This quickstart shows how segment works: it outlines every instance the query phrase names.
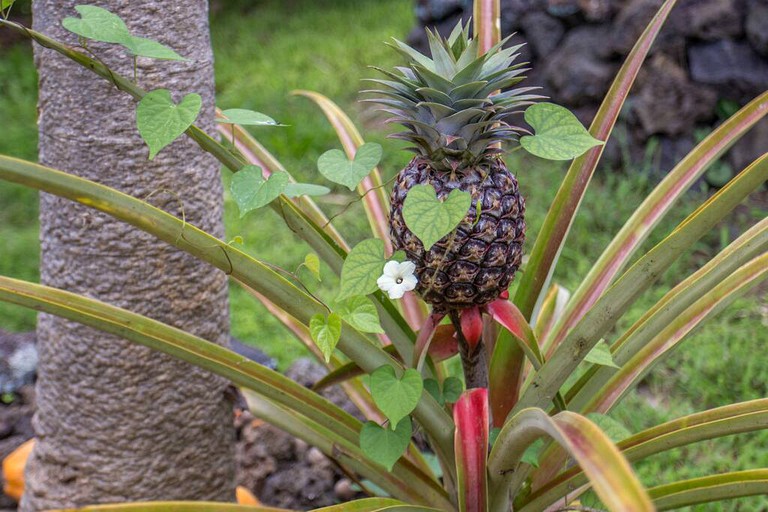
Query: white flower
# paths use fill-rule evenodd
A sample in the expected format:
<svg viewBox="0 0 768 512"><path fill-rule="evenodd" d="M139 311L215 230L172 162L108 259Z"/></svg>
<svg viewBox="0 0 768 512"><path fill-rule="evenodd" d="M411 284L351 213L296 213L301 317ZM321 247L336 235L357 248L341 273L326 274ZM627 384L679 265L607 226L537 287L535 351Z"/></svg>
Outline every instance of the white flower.
<svg viewBox="0 0 768 512"><path fill-rule="evenodd" d="M383 291L387 292L390 299L397 299L402 298L405 292L413 290L416 286L418 281L414 273L416 267L413 262L407 260L403 262L391 261L386 263L383 269L383 275L377 279L377 286Z"/></svg>

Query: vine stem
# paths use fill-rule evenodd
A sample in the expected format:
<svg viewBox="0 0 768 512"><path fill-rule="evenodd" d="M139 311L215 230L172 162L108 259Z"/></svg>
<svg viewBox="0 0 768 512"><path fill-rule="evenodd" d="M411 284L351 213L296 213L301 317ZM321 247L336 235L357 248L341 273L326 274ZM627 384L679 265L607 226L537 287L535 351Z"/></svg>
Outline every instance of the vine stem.
<svg viewBox="0 0 768 512"><path fill-rule="evenodd" d="M486 352L482 337L474 348L469 345L463 333L458 310L451 310L449 316L456 332L465 380L467 389L478 388L488 388L488 368Z"/></svg>

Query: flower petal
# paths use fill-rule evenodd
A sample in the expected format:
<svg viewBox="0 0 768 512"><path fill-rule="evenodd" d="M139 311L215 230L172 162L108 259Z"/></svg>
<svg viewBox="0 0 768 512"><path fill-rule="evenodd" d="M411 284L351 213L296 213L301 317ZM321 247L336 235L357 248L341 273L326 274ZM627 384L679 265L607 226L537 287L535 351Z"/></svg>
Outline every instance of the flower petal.
<svg viewBox="0 0 768 512"><path fill-rule="evenodd" d="M410 291L414 289L418 283L416 276L411 273L403 278L401 285L406 291Z"/></svg>
<svg viewBox="0 0 768 512"><path fill-rule="evenodd" d="M390 299L399 299L403 297L405 293L405 287L401 284L394 286L388 290L388 294Z"/></svg>
<svg viewBox="0 0 768 512"><path fill-rule="evenodd" d="M386 274L377 279L377 284L380 290L384 291L388 291L394 287L398 285L394 277Z"/></svg>
<svg viewBox="0 0 768 512"><path fill-rule="evenodd" d="M389 261L384 265L383 272L383 276L388 276L393 278L397 277L400 264L396 261Z"/></svg>
<svg viewBox="0 0 768 512"><path fill-rule="evenodd" d="M413 275L417 266L413 262L406 260L399 264L399 270L401 277L405 277L408 275Z"/></svg>

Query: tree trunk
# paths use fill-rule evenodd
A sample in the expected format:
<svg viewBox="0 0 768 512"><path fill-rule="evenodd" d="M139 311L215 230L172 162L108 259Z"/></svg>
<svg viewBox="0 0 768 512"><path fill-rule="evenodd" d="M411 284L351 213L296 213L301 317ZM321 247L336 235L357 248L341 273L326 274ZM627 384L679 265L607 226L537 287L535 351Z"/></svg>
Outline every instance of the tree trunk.
<svg viewBox="0 0 768 512"><path fill-rule="evenodd" d="M124 340L54 317L41 314L38 325L40 357L35 425L38 441L27 467L27 489L20 509L27 511L131 500L188 499L231 501L234 497L234 435L231 403L225 398L226 380ZM184 136L148 162L148 149L136 132L135 102L106 82L50 50L36 47L35 56L39 74L40 163L109 185L154 204L217 236L223 236L221 182L216 161ZM139 231L86 207L49 195L41 194L41 280L44 284L83 294L155 318L222 345L228 341L227 276ZM122 16L134 35L153 38L175 49L190 61L174 62L138 59L138 84L146 89L169 88L175 101L191 91L202 94L204 106L197 123L214 135L214 95L213 62L208 29L208 6L205 0L100 1L92 2ZM77 37L60 27L64 16L78 16L73 8L80 0L33 0L34 29L77 46ZM88 42L88 49L120 74L133 76L133 59L117 45Z"/></svg>

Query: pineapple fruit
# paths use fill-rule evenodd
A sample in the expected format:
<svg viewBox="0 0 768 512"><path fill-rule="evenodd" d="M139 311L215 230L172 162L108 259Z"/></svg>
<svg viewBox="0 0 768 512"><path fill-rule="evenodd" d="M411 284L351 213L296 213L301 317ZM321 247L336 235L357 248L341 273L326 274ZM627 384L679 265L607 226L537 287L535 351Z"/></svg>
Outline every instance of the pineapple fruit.
<svg viewBox="0 0 768 512"><path fill-rule="evenodd" d="M484 305L497 299L508 287L521 263L525 226L524 218L525 202L518 189L518 183L501 158L501 143L516 142L522 129L509 124L509 117L540 97L528 93L534 88L506 89L521 81L524 63L513 64L520 46L503 48L504 40L478 58L477 41L470 37L468 28L459 23L447 39L428 30L431 58L397 40L391 45L409 61L407 67L399 67L392 72L376 68L389 78L369 80L379 88L362 92L374 95L366 100L377 104L392 117L388 121L400 124L407 130L392 136L408 141L416 155L398 175L391 195L390 232L395 250L404 250L408 259L416 265L417 293L437 311L445 313ZM432 185L440 201L455 189L471 193L471 208L456 229L426 250L422 242L410 231L403 218L403 206L409 190L416 185Z"/></svg>

